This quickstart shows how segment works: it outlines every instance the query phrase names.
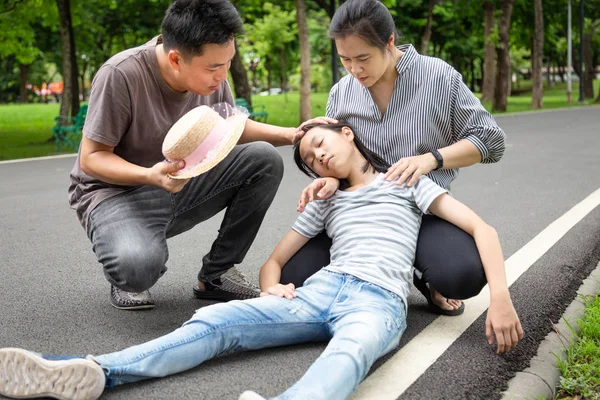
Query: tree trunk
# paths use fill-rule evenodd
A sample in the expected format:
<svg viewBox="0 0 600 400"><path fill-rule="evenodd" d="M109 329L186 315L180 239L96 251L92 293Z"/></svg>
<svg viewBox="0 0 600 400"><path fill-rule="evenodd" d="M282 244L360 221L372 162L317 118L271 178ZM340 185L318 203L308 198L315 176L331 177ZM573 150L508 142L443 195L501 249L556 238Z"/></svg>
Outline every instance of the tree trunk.
<svg viewBox="0 0 600 400"><path fill-rule="evenodd" d="M20 97L20 103L24 104L28 103L28 98L27 83L30 65L25 65L20 63L19 65L20 73L20 94L19 99Z"/></svg>
<svg viewBox="0 0 600 400"><path fill-rule="evenodd" d="M234 86L235 96L239 98L244 98L251 106L251 91L248 79L247 72L242 59L236 41L235 48L236 52L232 61L230 70Z"/></svg>
<svg viewBox="0 0 600 400"><path fill-rule="evenodd" d="M542 77L543 59L544 31L543 11L542 0L534 0L535 25L534 32L532 58L532 97L531 108L536 109L543 108L543 81ZM548 65L547 77L550 77L550 65Z"/></svg>
<svg viewBox="0 0 600 400"><path fill-rule="evenodd" d="M306 12L304 0L296 0L296 13L299 38L301 62L301 74L300 97L300 123L312 118L312 114L310 96L311 92L310 71L310 50L309 35L306 17Z"/></svg>
<svg viewBox="0 0 600 400"><path fill-rule="evenodd" d="M79 95L76 53L75 49L71 15L70 4L70 0L56 0L59 13L60 25L60 32L62 45L63 63L62 73L64 82L64 87L60 110L60 115L69 115L69 108L71 112L70 115L74 116L79 112Z"/></svg>
<svg viewBox="0 0 600 400"><path fill-rule="evenodd" d="M428 11L427 21L421 44L421 55L427 55L428 51L428 48L431 36L431 30L433 14L433 9L435 4L435 0L429 0Z"/></svg>
<svg viewBox="0 0 600 400"><path fill-rule="evenodd" d="M511 70L509 53L510 39L510 27L514 0L503 0L502 5L502 13L498 22L499 40L499 45L497 48L497 73L494 98L492 107L493 111L499 111L504 112L507 108L507 100L510 82L510 74Z"/></svg>
<svg viewBox="0 0 600 400"><path fill-rule="evenodd" d="M584 67L583 80L584 98L594 98L593 81L595 77L595 72L593 56L592 41L593 31L591 32L585 32L583 36L584 56Z"/></svg>
<svg viewBox="0 0 600 400"><path fill-rule="evenodd" d="M484 41L485 45L484 50L484 64L483 73L482 94L481 101L488 101L492 100L494 96L495 74L495 44L490 37L494 29L494 23L495 3L492 1L486 1L484 4Z"/></svg>

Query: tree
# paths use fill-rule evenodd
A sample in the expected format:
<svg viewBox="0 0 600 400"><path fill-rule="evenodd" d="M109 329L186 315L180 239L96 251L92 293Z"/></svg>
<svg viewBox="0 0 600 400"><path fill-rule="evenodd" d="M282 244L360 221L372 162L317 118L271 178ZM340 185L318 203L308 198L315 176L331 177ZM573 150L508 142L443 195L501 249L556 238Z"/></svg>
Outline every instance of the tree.
<svg viewBox="0 0 600 400"><path fill-rule="evenodd" d="M79 110L79 93L77 67L77 62L75 44L73 33L71 13L71 7L70 0L56 0L59 13L61 42L62 40L63 66L62 71L64 82L64 87L60 110L60 115L70 115L75 116Z"/></svg>
<svg viewBox="0 0 600 400"><path fill-rule="evenodd" d="M422 38L421 47L421 55L427 55L431 34L433 15L433 9L435 4L435 0L429 0L427 16L427 20L424 33Z"/></svg>
<svg viewBox="0 0 600 400"><path fill-rule="evenodd" d="M252 105L251 98L251 92L245 67L239 51L237 41L235 44L235 54L233 59L231 65L230 71L234 86L235 92L236 97L245 98L249 105Z"/></svg>
<svg viewBox="0 0 600 400"><path fill-rule="evenodd" d="M484 60L483 71L482 94L481 101L490 101L494 98L495 75L495 56L496 52L495 47L495 39L492 37L495 30L494 18L495 10L495 0L486 0L483 5L484 13Z"/></svg>
<svg viewBox="0 0 600 400"><path fill-rule="evenodd" d="M544 25L542 0L534 0L535 24L535 33L533 38L532 71L532 97L531 108L536 109L543 108L543 85L542 74L543 60L544 38ZM550 69L548 68L547 72L550 77Z"/></svg>
<svg viewBox="0 0 600 400"><path fill-rule="evenodd" d="M311 59L309 37L304 0L296 0L296 15L300 48L301 72L300 99L300 123L312 118L312 114L310 98L311 89L310 72L310 63Z"/></svg>
<svg viewBox="0 0 600 400"><path fill-rule="evenodd" d="M23 103L28 103L28 96L27 83L31 64L39 57L40 51L36 45L35 34L32 28L32 23L38 16L31 12L30 7L35 7L40 5L38 1L31 1L27 4L22 0L11 0L11 1L0 3L0 26L10 26L10 29L0 29L0 59L5 59L12 56L18 66L19 84L19 101Z"/></svg>
<svg viewBox="0 0 600 400"><path fill-rule="evenodd" d="M514 0L502 0L501 15L498 22L499 40L499 44L497 48L497 72L494 99L492 107L493 111L506 111L507 107L507 100L510 81L510 76L511 68L509 51L510 49L510 27Z"/></svg>

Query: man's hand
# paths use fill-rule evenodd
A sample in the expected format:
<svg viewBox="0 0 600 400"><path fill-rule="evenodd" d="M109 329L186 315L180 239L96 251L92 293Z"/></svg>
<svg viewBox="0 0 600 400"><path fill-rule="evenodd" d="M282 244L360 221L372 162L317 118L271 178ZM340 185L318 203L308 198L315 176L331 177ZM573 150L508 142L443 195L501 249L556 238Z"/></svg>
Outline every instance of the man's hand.
<svg viewBox="0 0 600 400"><path fill-rule="evenodd" d="M284 297L291 300L297 296L295 291L295 287L293 283L290 283L285 285L277 284L268 288L265 292L260 292L260 296L272 295L280 297Z"/></svg>
<svg viewBox="0 0 600 400"><path fill-rule="evenodd" d="M310 119L301 124L296 130L293 134L292 139L292 144L296 144L304 135L303 127L310 124L337 124L339 121L326 117L319 117Z"/></svg>
<svg viewBox="0 0 600 400"><path fill-rule="evenodd" d="M497 354L502 354L507 352L516 346L520 340L524 338L524 333L517 315L509 295L509 294L495 298L492 298L489 309L487 313L486 324L486 334L488 342L491 346L494 342L494 335L497 343Z"/></svg>
<svg viewBox="0 0 600 400"><path fill-rule="evenodd" d="M437 162L434 156L430 152L422 155L402 158L390 167L385 176L385 180L392 181L398 177L400 177L396 183L400 185L406 181L410 177L407 184L410 188L412 186L417 182L421 175L425 175L437 167Z"/></svg>
<svg viewBox="0 0 600 400"><path fill-rule="evenodd" d="M156 164L149 169L148 180L150 185L159 187L171 193L177 193L182 190L189 180L190 179L174 179L168 176L169 173L174 173L184 168L186 164L182 161L172 163L165 161Z"/></svg>
<svg viewBox="0 0 600 400"><path fill-rule="evenodd" d="M298 201L297 212L303 212L306 205L313 200L321 200L329 198L336 192L339 187L339 180L331 177L322 178L316 179L303 190Z"/></svg>

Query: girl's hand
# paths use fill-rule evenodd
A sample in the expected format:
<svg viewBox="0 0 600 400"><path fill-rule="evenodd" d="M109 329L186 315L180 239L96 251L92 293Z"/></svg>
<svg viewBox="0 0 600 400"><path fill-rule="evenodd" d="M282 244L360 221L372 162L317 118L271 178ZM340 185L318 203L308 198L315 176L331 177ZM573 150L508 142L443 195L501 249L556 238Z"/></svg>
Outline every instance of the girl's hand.
<svg viewBox="0 0 600 400"><path fill-rule="evenodd" d="M524 335L520 322L509 295L507 294L498 298L492 298L490 306L487 313L486 324L486 334L488 342L491 346L494 342L494 335L497 343L497 354L502 354L507 352L517 345L519 341L523 339Z"/></svg>
<svg viewBox="0 0 600 400"><path fill-rule="evenodd" d="M303 190L298 201L297 212L303 212L306 205L313 200L322 200L330 197L339 189L339 180L335 178L328 177L316 179Z"/></svg>
<svg viewBox="0 0 600 400"><path fill-rule="evenodd" d="M265 292L261 292L259 296L275 295L273 296L284 297L291 300L297 296L295 291L295 287L293 283L290 283L285 285L277 284L268 288Z"/></svg>
<svg viewBox="0 0 600 400"><path fill-rule="evenodd" d="M430 152L422 155L402 158L389 168L385 176L386 180L391 181L395 179L399 176L400 177L396 183L400 185L406 181L410 176L410 180L406 183L410 187L412 186L417 182L421 175L425 175L437 167L437 162L434 156Z"/></svg>

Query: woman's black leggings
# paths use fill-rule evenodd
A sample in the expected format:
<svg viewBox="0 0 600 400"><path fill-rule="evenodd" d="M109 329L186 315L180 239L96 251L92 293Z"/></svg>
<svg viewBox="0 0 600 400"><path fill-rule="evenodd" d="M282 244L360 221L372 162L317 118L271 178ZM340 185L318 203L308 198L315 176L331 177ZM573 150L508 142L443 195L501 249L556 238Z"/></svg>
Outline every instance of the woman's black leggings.
<svg viewBox="0 0 600 400"><path fill-rule="evenodd" d="M471 236L451 223L432 215L424 215L418 238L415 262L415 268L421 272L425 280L434 288L445 297L453 299L466 299L477 295L487 283L482 263L474 240ZM324 231L303 246L288 262L282 270L281 283L294 283L296 287L301 286L307 278L330 263L330 255L329 251L332 242Z"/></svg>

